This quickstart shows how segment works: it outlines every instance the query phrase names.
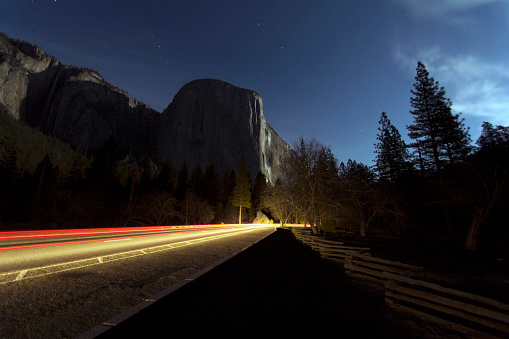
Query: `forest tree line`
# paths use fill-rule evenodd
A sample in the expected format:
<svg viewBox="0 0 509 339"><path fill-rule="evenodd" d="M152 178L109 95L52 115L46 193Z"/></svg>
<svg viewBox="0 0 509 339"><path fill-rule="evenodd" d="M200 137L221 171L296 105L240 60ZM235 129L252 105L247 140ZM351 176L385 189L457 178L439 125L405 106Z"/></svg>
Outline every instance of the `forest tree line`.
<svg viewBox="0 0 509 339"><path fill-rule="evenodd" d="M260 172L253 187L243 156L239 169L218 173L212 162L203 170L200 166L190 169L185 161L178 169L168 160L156 165L148 156L140 162L128 157L120 161L114 157L116 146L111 139L103 147L92 155L88 155L54 138L45 135L8 115L5 108L0 108L0 216L3 228L51 227L55 228L184 224L231 223L239 222L239 207L244 210L242 221L247 222L254 220L255 211L260 208L259 185L266 185L265 178Z"/></svg>
<svg viewBox="0 0 509 339"><path fill-rule="evenodd" d="M306 223L317 233L345 231L355 232L364 237L378 230L400 236L440 239L470 250L495 246L493 241L507 238L508 230L503 221L507 219L508 192L506 183L509 147L509 128L484 122L481 136L474 145L460 115L451 113L451 100L445 97L445 90L431 77L423 64L419 62L410 101L413 123L407 127L410 144L406 144L386 113L381 113L373 167L351 160L339 163L328 147L314 139L294 141L292 155L285 164L285 176L271 186L261 172L254 178L250 178L243 157L238 169L218 174L212 162L205 168L188 168L186 161L177 169L169 159L157 165L148 156L141 160L127 157L121 161L114 157L115 143L111 140L92 156L74 149L56 139L44 135L7 115L6 110L0 107L0 216L5 229L10 225L66 228L81 227L223 223L251 222L259 210L282 224L289 222Z"/></svg>
<svg viewBox="0 0 509 339"><path fill-rule="evenodd" d="M419 62L410 100L413 123L407 127L410 144L406 144L397 128L392 124L384 111L380 117L375 154L374 167L350 160L345 163L338 163L330 149L314 139L306 140L302 138L293 145L294 152L286 172L286 181L269 188L266 204L278 220L286 221L300 215L315 233L342 231L356 231L363 237L375 230L387 231L396 235L441 242L446 246L453 245L467 250L506 251L509 232L507 225L509 200L507 184L509 145L509 128L484 122L481 135L474 146L460 114L453 114L451 110L452 103L445 95L445 90L431 77L423 64Z"/></svg>

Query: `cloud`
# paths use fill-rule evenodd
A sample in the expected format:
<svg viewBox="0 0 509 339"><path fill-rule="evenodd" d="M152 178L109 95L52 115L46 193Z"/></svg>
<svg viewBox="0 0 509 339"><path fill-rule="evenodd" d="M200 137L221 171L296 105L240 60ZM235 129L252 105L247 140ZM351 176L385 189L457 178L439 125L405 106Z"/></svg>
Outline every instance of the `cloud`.
<svg viewBox="0 0 509 339"><path fill-rule="evenodd" d="M407 72L411 72L415 77L415 69L418 61L423 62L432 77L440 83L445 89L449 98L453 101L453 111L462 113L466 116L472 116L501 125L509 125L509 65L485 60L473 55L448 55L436 47L425 49L414 53L406 51L402 47L394 49L393 56L397 63Z"/></svg>
<svg viewBox="0 0 509 339"><path fill-rule="evenodd" d="M506 1L504 0L429 0L425 1L419 0L394 0L397 2L408 8L415 16L444 16L456 13L467 11L483 5L488 5L492 3L498 3Z"/></svg>
<svg viewBox="0 0 509 339"><path fill-rule="evenodd" d="M437 19L449 24L462 25L472 20L469 16L469 12L477 9L482 6L487 6L493 4L498 4L507 5L507 0L425 0L393 0L397 3L402 5L409 10L414 17L423 18L430 18Z"/></svg>

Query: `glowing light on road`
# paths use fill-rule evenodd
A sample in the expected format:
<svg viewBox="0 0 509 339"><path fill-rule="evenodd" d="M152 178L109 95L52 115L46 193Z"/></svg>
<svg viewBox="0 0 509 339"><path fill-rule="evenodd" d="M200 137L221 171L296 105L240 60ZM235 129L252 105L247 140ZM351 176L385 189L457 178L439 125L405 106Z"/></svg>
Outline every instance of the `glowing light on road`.
<svg viewBox="0 0 509 339"><path fill-rule="evenodd" d="M105 242L109 242L124 241L133 239L131 238L121 238L123 239L118 239L110 240L102 241Z"/></svg>
<svg viewBox="0 0 509 339"><path fill-rule="evenodd" d="M154 226L132 227L108 228L69 229L53 230L22 231L12 231L0 232L0 240L28 239L54 237L65 237L87 235L94 235L126 233L158 231L184 229L202 227L234 227L239 225L233 224L208 224L204 225L188 225L166 226Z"/></svg>
<svg viewBox="0 0 509 339"><path fill-rule="evenodd" d="M193 232L202 232L203 228L226 229L244 229L247 227L267 227L267 225L257 224L244 224L240 226L237 224L208 224L206 225L192 225L145 227L133 227L90 229L76 229L52 230L30 231L6 232L0 232L0 246L3 240L12 240L21 239L25 240L45 238L73 237L80 236L114 235L123 233L150 232L162 232L174 230L180 231L166 234L171 235ZM156 233L152 234L148 234L133 236L126 238L108 238L81 240L77 240L51 243L23 245L0 247L0 251L5 251L27 249L45 247L79 244L97 242L104 242L121 241L136 238L158 236L164 235L161 233Z"/></svg>
<svg viewBox="0 0 509 339"><path fill-rule="evenodd" d="M178 242L159 245L143 248L97 256L71 261L54 264L45 266L19 269L4 273L0 272L0 285L33 278L54 274L60 272L74 270L80 268L97 265L130 258L153 253L180 248L182 247L225 238L254 231L259 228L267 227L267 225L244 225L240 228L236 223L234 228L229 225L221 225L221 228L226 231L219 234L214 234L213 230L208 230L212 235L207 236L195 239L186 240ZM74 244L77 242L61 243L58 245L65 244ZM178 232L179 234L193 231L191 230ZM43 247L44 245L33 245L32 247ZM194 227L200 227L203 225L194 225ZM104 239L93 240L96 241L104 241ZM201 232L204 230L196 230L196 232ZM124 239L126 241L134 237ZM147 237L152 235L143 235ZM86 243L91 241L82 241ZM50 246L57 244L49 244Z"/></svg>

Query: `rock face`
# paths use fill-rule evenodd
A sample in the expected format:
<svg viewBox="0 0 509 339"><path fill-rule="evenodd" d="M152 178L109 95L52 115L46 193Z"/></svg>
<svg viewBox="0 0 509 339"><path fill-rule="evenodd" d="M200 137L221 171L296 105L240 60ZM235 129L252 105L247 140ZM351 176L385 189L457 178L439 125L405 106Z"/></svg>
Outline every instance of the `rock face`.
<svg viewBox="0 0 509 339"><path fill-rule="evenodd" d="M106 82L97 72L89 69L63 65L53 57L47 54L38 47L0 35L0 101L14 118L24 120L27 124L83 150L94 151L104 146L108 140L112 140L116 147L115 151L118 156L129 154L153 156L156 132L159 125L160 114L146 105L131 98L123 91Z"/></svg>
<svg viewBox="0 0 509 339"><path fill-rule="evenodd" d="M23 118L27 107L36 97L41 96L45 92L44 88L50 81L54 74L50 71L61 66L60 62L42 51L39 47L31 45L25 42L10 39L0 33L0 102L4 104L9 112L17 119Z"/></svg>
<svg viewBox="0 0 509 339"><path fill-rule="evenodd" d="M10 114L47 134L57 137L73 146L92 152L106 145L108 141L113 142L115 154L118 158L124 158L128 155L137 158L148 156L160 163L168 158L178 167L186 160L190 170L199 165L204 169L212 160L218 171L237 169L243 153L253 180L260 169L273 184L282 174L281 162L292 152L290 148L267 123L263 114L263 103L260 95L253 91L236 87L223 81L212 79L195 80L184 86L175 96L173 101L162 114L128 96L128 94L105 81L97 72L89 69L64 65L38 47L0 34L0 104L4 105Z"/></svg>
<svg viewBox="0 0 509 339"><path fill-rule="evenodd" d="M185 85L175 96L172 102L163 112L160 132L158 138L157 159L171 158L177 166L186 161L191 169L200 164L203 170L211 160L219 171L231 169L237 169L242 153L245 157L248 169L253 180L259 170L272 182L281 174L281 167L283 159L289 154L290 148L267 123L263 114L263 104L261 96L253 91L236 87L223 81L212 79L203 79L193 81Z"/></svg>

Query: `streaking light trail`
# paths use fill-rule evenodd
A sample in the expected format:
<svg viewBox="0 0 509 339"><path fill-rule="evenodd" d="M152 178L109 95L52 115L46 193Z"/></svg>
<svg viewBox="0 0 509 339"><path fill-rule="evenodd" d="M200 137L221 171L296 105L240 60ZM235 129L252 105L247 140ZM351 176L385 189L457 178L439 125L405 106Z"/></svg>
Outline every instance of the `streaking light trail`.
<svg viewBox="0 0 509 339"><path fill-rule="evenodd" d="M168 226L158 227L138 227L132 233L130 228L113 229L91 229L25 232L2 232L3 237L0 242L0 259L0 284L17 281L60 272L139 256L220 239L237 235L263 228L269 227L273 228L273 225L234 224L214 225ZM26 244L34 239L44 242L32 244ZM95 239L82 239L95 235ZM54 241L65 237L65 241ZM54 234L53 238L47 235ZM119 238L114 236L120 234Z"/></svg>
<svg viewBox="0 0 509 339"><path fill-rule="evenodd" d="M110 228L92 229L75 229L53 230L28 231L6 232L0 232L0 251L5 251L44 247L96 242L103 242L120 241L135 238L155 236L159 236L165 233L169 235L174 235L182 233L203 231L203 229L239 229L247 226L252 227L261 227L267 225L257 224L245 224L241 225L235 224L209 224L205 225L197 225L159 226ZM32 241L39 241L42 239L51 239L51 242L37 243L29 243ZM64 238L74 238L71 240L59 242L58 240ZM122 238L117 236L124 234L130 234L127 238ZM12 243L17 240L21 243ZM116 235L116 237L106 237Z"/></svg>

